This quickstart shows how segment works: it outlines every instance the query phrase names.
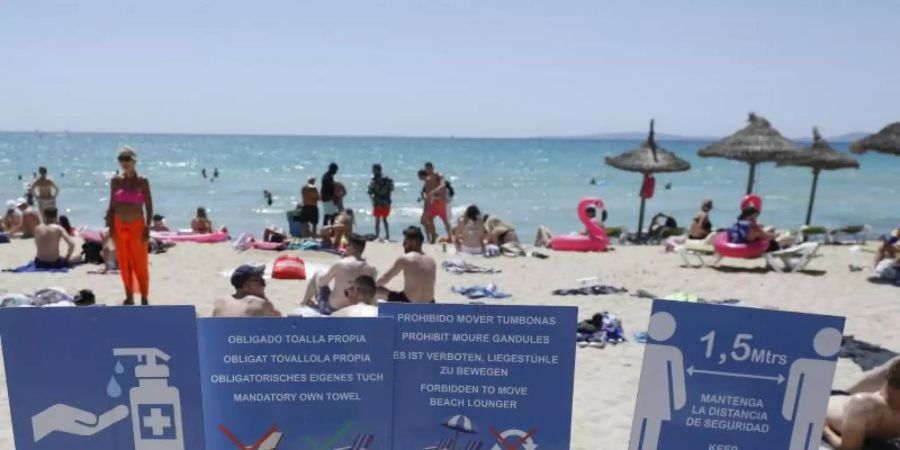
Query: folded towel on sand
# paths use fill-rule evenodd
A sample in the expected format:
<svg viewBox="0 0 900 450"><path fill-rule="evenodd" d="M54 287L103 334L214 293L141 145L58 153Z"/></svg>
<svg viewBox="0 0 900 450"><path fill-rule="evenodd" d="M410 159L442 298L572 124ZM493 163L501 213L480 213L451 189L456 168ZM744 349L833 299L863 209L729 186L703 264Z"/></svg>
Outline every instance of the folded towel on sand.
<svg viewBox="0 0 900 450"><path fill-rule="evenodd" d="M441 265L445 271L456 274L466 274L473 273L490 274L499 273L502 271L491 268L487 268L468 263L462 260L455 260L451 261L446 261Z"/></svg>
<svg viewBox="0 0 900 450"><path fill-rule="evenodd" d="M624 293L629 291L627 289L604 285L592 285L579 288L569 289L558 289L553 291L551 295L560 296L567 296L574 295L583 296L594 295L592 296L601 295L606 295Z"/></svg>
<svg viewBox="0 0 900 450"><path fill-rule="evenodd" d="M65 273L69 271L69 267L54 269L49 269L37 268L34 261L30 261L30 262L22 266L12 269L6 269L2 272L17 273Z"/></svg>
<svg viewBox="0 0 900 450"><path fill-rule="evenodd" d="M458 288L456 287L451 288L452 292L463 295L471 299L491 298L496 299L502 299L510 297L511 295L500 291L496 285L492 284L488 284L487 286L478 286Z"/></svg>
<svg viewBox="0 0 900 450"><path fill-rule="evenodd" d="M845 358L850 359L859 366L862 370L867 371L882 365L898 355L898 353L885 349L879 346L855 339L854 336L845 336L842 341L842 347L838 355L839 358Z"/></svg>

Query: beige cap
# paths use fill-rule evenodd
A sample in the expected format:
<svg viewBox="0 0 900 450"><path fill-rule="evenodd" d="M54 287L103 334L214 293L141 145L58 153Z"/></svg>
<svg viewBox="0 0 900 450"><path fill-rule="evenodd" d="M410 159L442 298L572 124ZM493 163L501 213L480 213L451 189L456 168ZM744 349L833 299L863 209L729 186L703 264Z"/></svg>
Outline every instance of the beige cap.
<svg viewBox="0 0 900 450"><path fill-rule="evenodd" d="M133 160L137 160L137 153L132 147L125 145L120 148L118 154L118 158L128 157Z"/></svg>

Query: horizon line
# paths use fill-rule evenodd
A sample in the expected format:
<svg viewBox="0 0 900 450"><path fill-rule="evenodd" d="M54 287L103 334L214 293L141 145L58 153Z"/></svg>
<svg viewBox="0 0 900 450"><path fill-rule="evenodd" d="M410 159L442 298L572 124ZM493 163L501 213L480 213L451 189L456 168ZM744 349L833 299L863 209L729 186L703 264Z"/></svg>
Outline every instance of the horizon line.
<svg viewBox="0 0 900 450"><path fill-rule="evenodd" d="M324 138L364 138L387 139L451 139L474 140L567 140L600 141L640 141L646 138L647 131L628 131L598 132L586 134L558 135L506 136L435 135L397 134L320 134L266 133L239 132L233 133L203 132L136 131L123 131L43 130L6 130L0 129L0 134L55 134L136 135L163 136L211 136L234 137L301 137ZM662 132L656 134L658 141L709 142L715 142L727 136L716 137L710 136L697 136L683 135ZM853 142L833 139L859 134L872 134L872 132L852 131L824 138L833 142ZM811 137L788 137L788 139L802 142L813 141Z"/></svg>

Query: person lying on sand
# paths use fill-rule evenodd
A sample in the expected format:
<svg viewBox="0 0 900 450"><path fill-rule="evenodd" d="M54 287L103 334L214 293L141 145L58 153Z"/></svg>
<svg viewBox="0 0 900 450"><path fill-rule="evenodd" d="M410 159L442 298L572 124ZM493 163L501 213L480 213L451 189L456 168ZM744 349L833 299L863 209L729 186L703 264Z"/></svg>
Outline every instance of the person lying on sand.
<svg viewBox="0 0 900 450"><path fill-rule="evenodd" d="M152 218L152 222L150 228L151 231L158 232L167 232L171 231L170 228L166 222L165 217L159 214L155 214Z"/></svg>
<svg viewBox="0 0 900 450"><path fill-rule="evenodd" d="M35 266L40 269L58 269L68 267L72 261L75 246L72 238L58 222L58 210L54 207L49 207L44 210L44 215L46 223L38 225L34 231L34 236L36 248ZM67 245L67 251L65 259L61 257L59 247L61 241Z"/></svg>
<svg viewBox="0 0 900 450"><path fill-rule="evenodd" d="M378 317L378 309L375 297L377 289L375 281L373 277L366 275L361 275L355 279L346 290L348 304L349 305L334 312L330 317Z"/></svg>
<svg viewBox="0 0 900 450"><path fill-rule="evenodd" d="M824 439L837 450L861 450L870 446L864 444L874 441L887 441L900 437L900 356L879 367L866 373L846 392L835 392L829 400L824 431Z"/></svg>
<svg viewBox="0 0 900 450"><path fill-rule="evenodd" d="M326 313L339 310L349 305L346 291L357 277L365 275L375 278L377 271L362 257L366 246L366 240L359 235L351 234L348 239L347 255L329 268L325 274L318 273L314 274L307 284L307 289L301 302L301 306L310 306L317 307L320 312Z"/></svg>
<svg viewBox="0 0 900 450"><path fill-rule="evenodd" d="M404 231L403 247L405 254L397 259L393 265L377 282L378 289L377 297L392 302L421 303L433 303L434 299L436 276L436 264L433 258L423 253L422 248L425 238L419 227L412 226ZM404 281L404 290L397 292L388 290L385 286L400 273L403 273Z"/></svg>
<svg viewBox="0 0 900 450"><path fill-rule="evenodd" d="M496 217L491 217L487 213L484 217L487 236L486 235L488 246L495 246L499 248L501 253L508 256L524 256L526 253L522 247L518 236L514 227L507 223Z"/></svg>
<svg viewBox="0 0 900 450"><path fill-rule="evenodd" d="M234 270L231 277L231 283L236 292L229 298L216 300L213 313L213 317L281 317L282 315L266 297L265 292L266 283L264 279L265 266L256 266L245 264Z"/></svg>

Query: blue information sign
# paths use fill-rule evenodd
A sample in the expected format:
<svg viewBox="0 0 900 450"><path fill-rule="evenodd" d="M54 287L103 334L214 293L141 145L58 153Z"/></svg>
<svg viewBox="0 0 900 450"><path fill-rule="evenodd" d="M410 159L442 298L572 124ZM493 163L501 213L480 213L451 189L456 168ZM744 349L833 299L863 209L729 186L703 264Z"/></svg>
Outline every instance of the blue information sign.
<svg viewBox="0 0 900 450"><path fill-rule="evenodd" d="M630 450L673 450L696 449L733 450L805 450L818 447L842 336L844 318L728 306L705 305L656 300L653 305L630 441Z"/></svg>
<svg viewBox="0 0 900 450"><path fill-rule="evenodd" d="M284 318L234 319L212 318L199 320L202 378L207 440L211 450L264 450L287 449L322 450L370 450L391 449L393 376L393 349L394 321L380 318Z"/></svg>
<svg viewBox="0 0 900 450"><path fill-rule="evenodd" d="M406 450L566 450L570 448L577 308L571 307L548 307L473 305L423 305L385 304L380 307L379 315L395 317L397 322L395 359L394 428L394 448Z"/></svg>
<svg viewBox="0 0 900 450"><path fill-rule="evenodd" d="M0 324L15 445L18 450L89 450L104 449L127 450L189 450L204 449L203 416L197 349L196 314L193 307L159 306L155 307L14 308L0 309Z"/></svg>

